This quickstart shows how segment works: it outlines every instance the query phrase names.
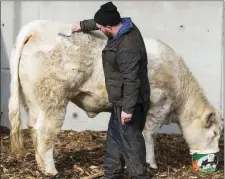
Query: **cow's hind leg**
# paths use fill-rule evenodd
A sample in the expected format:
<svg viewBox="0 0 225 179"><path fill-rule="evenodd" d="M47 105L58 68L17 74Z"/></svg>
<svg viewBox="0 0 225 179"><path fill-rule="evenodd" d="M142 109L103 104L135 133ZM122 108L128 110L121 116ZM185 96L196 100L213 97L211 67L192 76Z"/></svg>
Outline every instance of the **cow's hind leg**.
<svg viewBox="0 0 225 179"><path fill-rule="evenodd" d="M161 89L157 89L157 88L153 90L151 96L151 105L149 110L148 113L144 130L143 129L143 134L145 139L146 149L146 162L149 163L151 168L158 168L155 159L155 154L154 149L155 141L155 137L157 133L161 127L164 121L170 110L171 106L170 100L169 100Z"/></svg>
<svg viewBox="0 0 225 179"><path fill-rule="evenodd" d="M57 170L56 170L54 161L53 156L53 150L56 137L59 133L61 129L61 127L63 123L64 113L65 115L65 109L61 109L56 113L48 114L48 112L44 111L40 111L35 127L36 139L37 148L36 159L40 168L45 174L49 174L53 175L57 174Z"/></svg>
<svg viewBox="0 0 225 179"><path fill-rule="evenodd" d="M58 173L55 167L53 156L53 150L55 141L58 134L60 133L63 122L65 115L68 102L68 95L67 97L68 92L65 84L55 79L51 78L52 79L45 79L36 84L36 90L35 95L40 107L40 110L38 114L37 120L35 124L33 134L36 141L36 159L41 171L47 175L54 175Z"/></svg>
<svg viewBox="0 0 225 179"><path fill-rule="evenodd" d="M38 153L37 148L38 143L37 142L37 138L36 133L37 135L35 128L35 124L37 120L37 117L39 116L32 114L34 113L29 112L29 116L28 125L29 132L32 139L33 144L35 151L35 158L37 162L38 166L41 162L41 158L40 160Z"/></svg>
<svg viewBox="0 0 225 179"><path fill-rule="evenodd" d="M38 152L37 146L38 148L37 132L35 128L35 125L37 121L38 117L38 115L37 115L30 110L29 114L28 127L30 133L31 139L32 137L33 144L35 151L35 158L38 165L39 166L41 166L42 161Z"/></svg>
<svg viewBox="0 0 225 179"><path fill-rule="evenodd" d="M146 161L150 166L152 168L156 169L158 168L155 160L155 138L156 134L159 130L161 126L162 125L157 122L154 120L158 120L155 118L153 119L152 115L148 114L144 130L143 131L143 135L145 140L146 150Z"/></svg>

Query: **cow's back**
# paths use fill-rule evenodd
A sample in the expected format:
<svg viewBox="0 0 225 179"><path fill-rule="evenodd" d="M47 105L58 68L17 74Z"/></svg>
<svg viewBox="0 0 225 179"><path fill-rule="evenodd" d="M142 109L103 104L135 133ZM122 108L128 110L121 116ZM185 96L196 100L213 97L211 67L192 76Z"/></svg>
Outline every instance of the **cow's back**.
<svg viewBox="0 0 225 179"><path fill-rule="evenodd" d="M167 96L169 98L174 101L178 98L178 96L181 86L181 79L187 69L187 68L181 56L177 53L169 46L163 42L159 40L155 39L147 39L146 37L145 41L146 47L148 54L148 60L149 78L151 90L153 93L155 89L159 89L163 91Z"/></svg>

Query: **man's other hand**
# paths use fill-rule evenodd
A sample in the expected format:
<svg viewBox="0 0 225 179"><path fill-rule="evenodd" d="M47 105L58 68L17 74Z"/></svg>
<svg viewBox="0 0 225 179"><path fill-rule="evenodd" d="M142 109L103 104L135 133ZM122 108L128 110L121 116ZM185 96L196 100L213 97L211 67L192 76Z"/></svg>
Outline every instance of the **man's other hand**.
<svg viewBox="0 0 225 179"><path fill-rule="evenodd" d="M124 124L127 123L131 120L132 116L132 114L128 114L123 111L121 113L121 121L122 125L126 125Z"/></svg>

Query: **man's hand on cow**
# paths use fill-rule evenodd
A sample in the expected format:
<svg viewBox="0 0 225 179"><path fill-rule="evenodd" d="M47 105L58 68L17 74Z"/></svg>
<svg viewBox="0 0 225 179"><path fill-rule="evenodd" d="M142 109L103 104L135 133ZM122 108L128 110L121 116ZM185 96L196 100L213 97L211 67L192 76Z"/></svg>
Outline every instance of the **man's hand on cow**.
<svg viewBox="0 0 225 179"><path fill-rule="evenodd" d="M81 30L80 21L78 21L73 25L72 26L72 32L81 32Z"/></svg>
<svg viewBox="0 0 225 179"><path fill-rule="evenodd" d="M129 114L123 111L121 113L121 121L122 125L126 125L124 124L127 123L131 120L132 116L132 114Z"/></svg>

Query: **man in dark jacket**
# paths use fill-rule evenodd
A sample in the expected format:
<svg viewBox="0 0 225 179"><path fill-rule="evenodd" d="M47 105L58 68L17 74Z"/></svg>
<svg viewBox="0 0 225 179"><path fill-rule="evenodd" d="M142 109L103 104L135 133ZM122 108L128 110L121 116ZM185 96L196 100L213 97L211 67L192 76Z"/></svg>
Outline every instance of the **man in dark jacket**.
<svg viewBox="0 0 225 179"><path fill-rule="evenodd" d="M149 108L150 89L148 80L147 57L145 45L141 34L139 30L131 20L131 18L121 18L116 6L111 1L102 5L95 15L93 19L79 21L72 27L72 31L77 32L81 31L86 32L94 30L100 30L108 37L108 41L102 52L104 75L105 73L105 82L109 100L113 105L113 109L108 127L107 140L107 144L104 164L105 174L105 178L115 178L122 179L125 163L131 178L149 178L146 167L146 152L144 139L142 133L145 124L147 112Z"/></svg>

